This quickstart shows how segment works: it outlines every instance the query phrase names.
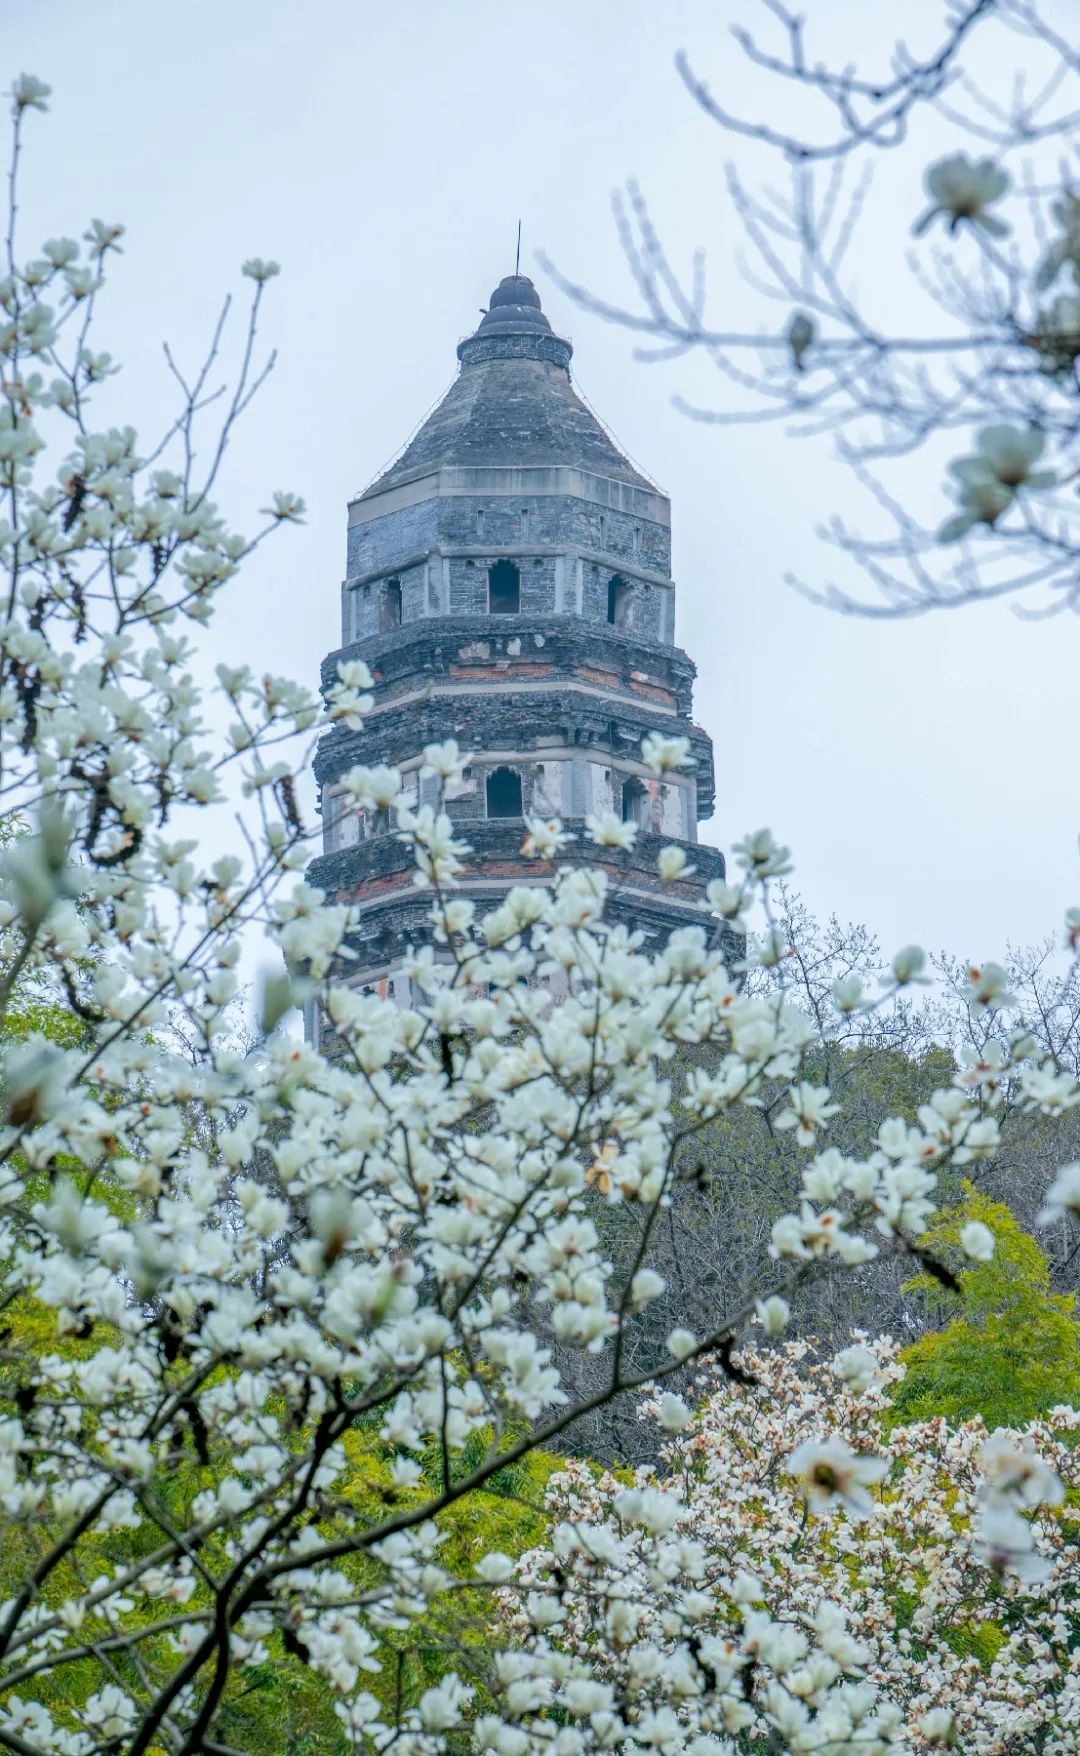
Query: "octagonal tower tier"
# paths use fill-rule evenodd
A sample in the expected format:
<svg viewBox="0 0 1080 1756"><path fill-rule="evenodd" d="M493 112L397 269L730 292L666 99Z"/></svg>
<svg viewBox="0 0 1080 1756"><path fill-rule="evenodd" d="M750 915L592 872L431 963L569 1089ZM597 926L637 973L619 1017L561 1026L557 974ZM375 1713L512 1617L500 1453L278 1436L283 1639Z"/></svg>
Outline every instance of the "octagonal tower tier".
<svg viewBox="0 0 1080 1756"><path fill-rule="evenodd" d="M589 814L612 810L640 827L634 850L612 853L579 838L560 858L607 868L612 882L611 912L659 944L675 926L708 921L701 898L706 882L725 873L722 854L695 844L693 877L661 887L655 860L665 843L697 844L697 823L713 811L712 742L692 721L693 663L674 643L674 586L670 576L670 506L666 495L629 463L572 387L570 342L553 334L531 280L517 274L501 281L477 330L457 347L461 370L450 390L395 462L349 506L347 575L342 588L342 647L324 661L324 687L333 685L340 660L362 657L373 672L375 704L359 732L336 727L321 740L316 760L325 848L310 870L311 883L358 908L356 980L405 999L402 952L427 938L429 898L413 886L411 857L383 816L347 808L337 782L353 764L387 762L399 768L413 801L434 801L438 783L418 778L424 745L452 737L473 756L463 782L451 788L447 808L471 847L462 886L483 911L513 884L547 881L552 865L522 854L523 816L561 817L572 830ZM641 763L640 742L649 731L689 737L695 766L657 781Z"/></svg>

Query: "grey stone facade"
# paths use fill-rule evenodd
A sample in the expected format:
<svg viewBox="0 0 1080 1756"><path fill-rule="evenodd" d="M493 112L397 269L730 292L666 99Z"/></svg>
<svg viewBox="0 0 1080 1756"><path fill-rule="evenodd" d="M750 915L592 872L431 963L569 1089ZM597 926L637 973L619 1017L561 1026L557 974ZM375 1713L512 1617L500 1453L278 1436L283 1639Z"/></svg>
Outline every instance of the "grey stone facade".
<svg viewBox="0 0 1080 1756"><path fill-rule="evenodd" d="M561 816L571 828L588 814L610 809L639 823L635 850L602 857L585 841L563 856L606 866L612 879L614 912L659 944L674 926L707 919L700 896L706 881L725 872L719 851L694 844L694 877L661 888L655 858L665 843L697 844L697 825L714 807L711 741L692 721L693 664L675 644L669 501L620 452L572 387L569 343L553 334L530 281L516 275L501 282L476 333L458 346L461 369L450 391L393 465L350 504L346 575L342 589L342 646L324 662L324 687L332 683L340 659L363 657L375 677L375 708L358 733L337 728L322 739L316 759L325 847L309 872L312 883L359 908L356 979L403 997L402 948L425 937L427 901L411 884L411 860L384 819L346 807L337 780L356 762L394 764L413 800L433 798L434 783L418 778L424 744L452 737L474 755L446 807L472 845L463 885L479 904L494 903L510 884L544 881L551 867L522 855L523 815ZM657 780L641 764L640 741L649 730L690 738L695 767Z"/></svg>

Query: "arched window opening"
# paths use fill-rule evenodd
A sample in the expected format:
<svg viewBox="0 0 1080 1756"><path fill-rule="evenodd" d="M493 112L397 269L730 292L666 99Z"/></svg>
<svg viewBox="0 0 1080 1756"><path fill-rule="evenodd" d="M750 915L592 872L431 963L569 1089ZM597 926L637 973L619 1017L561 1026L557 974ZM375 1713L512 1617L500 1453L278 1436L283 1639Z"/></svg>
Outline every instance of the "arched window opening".
<svg viewBox="0 0 1080 1756"><path fill-rule="evenodd" d="M483 509L478 509L475 516L476 520L476 531L478 535L482 535L484 530L484 525L485 515Z"/></svg>
<svg viewBox="0 0 1080 1756"><path fill-rule="evenodd" d="M380 604L380 633L402 626L402 589L400 579L390 579L384 588Z"/></svg>
<svg viewBox="0 0 1080 1756"><path fill-rule="evenodd" d="M620 576L616 575L610 579L608 587L607 618L609 624L620 628L626 626L630 604L631 589L627 581Z"/></svg>
<svg viewBox="0 0 1080 1756"><path fill-rule="evenodd" d="M632 776L623 783L622 796L622 821L635 823L641 830L647 830L650 824L651 804L648 792L643 782Z"/></svg>
<svg viewBox="0 0 1080 1756"><path fill-rule="evenodd" d="M488 576L489 600L489 614L517 614L520 610L520 575L518 567L512 562L503 559L490 568Z"/></svg>
<svg viewBox="0 0 1080 1756"><path fill-rule="evenodd" d="M486 788L487 817L492 818L520 818L522 814L522 786L520 774L509 768L500 766L487 777Z"/></svg>

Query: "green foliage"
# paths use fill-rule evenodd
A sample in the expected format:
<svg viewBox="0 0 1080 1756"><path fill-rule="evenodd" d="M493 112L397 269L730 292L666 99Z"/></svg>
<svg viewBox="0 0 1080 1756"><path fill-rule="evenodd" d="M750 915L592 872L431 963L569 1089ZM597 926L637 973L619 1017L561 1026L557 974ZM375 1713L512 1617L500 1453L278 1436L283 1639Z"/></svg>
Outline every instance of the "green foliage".
<svg viewBox="0 0 1080 1756"><path fill-rule="evenodd" d="M262 1664L245 1666L238 1676L235 1690L221 1717L218 1730L225 1745L244 1750L261 1749L270 1756L279 1751L294 1756L344 1756L352 1748L335 1713L333 1695L325 1679L285 1655L278 1636L270 1640L270 1657Z"/></svg>
<svg viewBox="0 0 1080 1756"><path fill-rule="evenodd" d="M332 1691L324 1680L284 1652L274 1636L269 1662L247 1667L220 1723L223 1738L239 1747L289 1751L291 1756L343 1756L349 1747L334 1712ZM364 1679L372 1694L388 1708L412 1706L423 1692L453 1668L483 1696L493 1610L488 1590L450 1590L422 1617L385 1636L380 1653L382 1669ZM444 1509L435 1520L445 1538L437 1552L439 1564L456 1579L470 1578L480 1557L498 1549L513 1558L545 1540L548 1520L542 1505L548 1478L563 1465L558 1456L538 1451L497 1473L483 1490L471 1492ZM349 1465L335 1492L336 1503L364 1525L375 1525L406 1506L428 1498L442 1486L440 1462L434 1453L423 1460L423 1476L415 1488L398 1488L391 1473L394 1454L371 1425L358 1425L344 1440ZM453 1480L463 1479L481 1462L491 1434L473 1435L454 1461ZM373 1584L381 1575L375 1562L358 1555L341 1563L360 1588Z"/></svg>
<svg viewBox="0 0 1080 1756"><path fill-rule="evenodd" d="M1080 1329L1073 1297L1051 1293L1049 1263L1036 1241L1023 1231L1008 1208L965 1185L963 1203L940 1213L928 1229L925 1240L934 1254L953 1262L959 1254L959 1233L970 1220L982 1221L996 1234L993 1260L959 1269L960 1293L954 1296L924 1274L908 1284L923 1293L942 1313L955 1312L944 1327L928 1332L901 1354L908 1371L893 1400L897 1419L914 1422L942 1415L955 1423L980 1415L989 1427L1023 1424L1046 1413L1053 1405L1080 1401Z"/></svg>
<svg viewBox="0 0 1080 1756"><path fill-rule="evenodd" d="M456 1579L472 1578L478 1560L496 1550L515 1558L546 1540L549 1520L543 1505L548 1479L563 1466L561 1457L537 1450L494 1474L482 1490L474 1490L449 1504L435 1519L443 1539L437 1551L438 1564ZM488 1589L450 1590L408 1628L386 1637L382 1652L384 1670L368 1679L372 1693L384 1702L398 1697L407 1706L452 1668L483 1691L493 1609ZM345 1442L350 1467L338 1490L366 1523L376 1524L402 1506L431 1499L443 1486L440 1457L436 1449L422 1459L422 1477L414 1489L395 1488L390 1471L395 1454L368 1428L350 1432ZM467 1477L485 1457L492 1434L473 1434L453 1460L452 1481ZM374 1577L371 1562L358 1558L343 1564L360 1582Z"/></svg>

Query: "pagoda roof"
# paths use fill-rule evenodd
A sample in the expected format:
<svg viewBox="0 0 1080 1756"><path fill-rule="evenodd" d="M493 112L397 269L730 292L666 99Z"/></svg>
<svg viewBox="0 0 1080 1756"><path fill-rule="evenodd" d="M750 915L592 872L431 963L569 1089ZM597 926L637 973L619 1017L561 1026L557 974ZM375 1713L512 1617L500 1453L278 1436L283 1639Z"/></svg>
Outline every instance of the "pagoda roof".
<svg viewBox="0 0 1080 1756"><path fill-rule="evenodd" d="M367 500L446 466L471 467L570 466L656 493L656 485L631 464L575 390L570 375L571 343L553 333L533 283L523 275L507 276L495 290L478 329L458 345L460 370L450 389L397 458L358 498Z"/></svg>

